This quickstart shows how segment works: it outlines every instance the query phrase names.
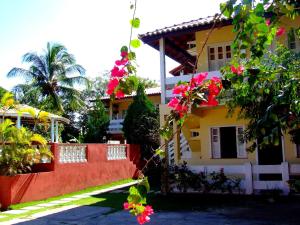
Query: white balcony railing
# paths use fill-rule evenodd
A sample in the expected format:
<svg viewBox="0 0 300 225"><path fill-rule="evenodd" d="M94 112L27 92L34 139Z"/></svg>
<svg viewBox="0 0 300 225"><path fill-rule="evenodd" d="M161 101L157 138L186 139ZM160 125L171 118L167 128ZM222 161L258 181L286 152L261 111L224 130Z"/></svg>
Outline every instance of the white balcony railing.
<svg viewBox="0 0 300 225"><path fill-rule="evenodd" d="M177 84L179 81L188 82L191 80L192 76L192 74L187 74L189 75L184 75L171 77L167 77L166 80L166 98L170 98L174 96L172 93L172 90L176 83ZM213 77L221 77L221 75L220 71L209 71L208 74L207 79L211 79ZM196 75L199 74L198 72Z"/></svg>
<svg viewBox="0 0 300 225"><path fill-rule="evenodd" d="M123 124L124 119L117 119L115 120L110 120L110 123L108 129L108 133L115 134L117 134L122 133L122 129L123 127L122 122Z"/></svg>

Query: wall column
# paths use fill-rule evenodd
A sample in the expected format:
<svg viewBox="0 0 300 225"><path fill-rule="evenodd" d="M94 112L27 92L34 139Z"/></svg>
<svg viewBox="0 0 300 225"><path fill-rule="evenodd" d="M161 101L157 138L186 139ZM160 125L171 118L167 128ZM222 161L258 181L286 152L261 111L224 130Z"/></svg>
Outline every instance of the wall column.
<svg viewBox="0 0 300 225"><path fill-rule="evenodd" d="M283 192L286 196L289 193L290 189L289 190L288 180L290 179L289 176L289 166L288 162L282 162L281 165L282 179L283 185L282 190L283 188Z"/></svg>
<svg viewBox="0 0 300 225"><path fill-rule="evenodd" d="M166 104L166 71L165 54L165 42L164 38L160 38L159 41L160 60L160 73L161 91L161 104Z"/></svg>
<svg viewBox="0 0 300 225"><path fill-rule="evenodd" d="M173 136L174 146L174 160L175 165L178 165L179 161L180 151L180 134L179 136L177 132L176 134L177 128L177 124L175 120L173 122L173 133L175 133L174 138Z"/></svg>
<svg viewBox="0 0 300 225"><path fill-rule="evenodd" d="M245 180L244 184L245 188L245 192L248 196L249 195L253 194L253 179L252 168L252 164L249 162L248 162L244 164L244 168Z"/></svg>
<svg viewBox="0 0 300 225"><path fill-rule="evenodd" d="M21 116L19 115L18 114L17 119L16 127L19 129L21 128Z"/></svg>
<svg viewBox="0 0 300 225"><path fill-rule="evenodd" d="M59 132L58 125L58 121L55 121L55 142L58 143L59 141Z"/></svg>
<svg viewBox="0 0 300 225"><path fill-rule="evenodd" d="M54 119L51 119L51 143L54 143Z"/></svg>
<svg viewBox="0 0 300 225"><path fill-rule="evenodd" d="M112 101L109 101L109 117L111 121L112 119L113 111L112 106L113 108Z"/></svg>

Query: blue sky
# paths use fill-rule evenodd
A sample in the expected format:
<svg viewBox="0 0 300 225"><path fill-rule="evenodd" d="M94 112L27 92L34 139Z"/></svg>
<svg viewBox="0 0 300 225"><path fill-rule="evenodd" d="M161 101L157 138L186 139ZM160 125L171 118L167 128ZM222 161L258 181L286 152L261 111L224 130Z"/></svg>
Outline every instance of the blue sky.
<svg viewBox="0 0 300 225"><path fill-rule="evenodd" d="M77 62L86 68L88 77L101 76L104 72L111 69L114 62L118 57L120 46L127 44L129 37L129 22L131 15L131 11L129 10L130 0L110 0L106 1L100 0L0 0L0 85L8 89L12 88L16 84L23 81L19 79L7 79L6 75L11 68L16 67L27 67L21 61L22 56L27 52L41 52L46 46L47 41L51 41L58 42L66 46L69 52L75 55ZM218 11L218 6L221 0L138 0L137 15L141 20L141 28L136 31L135 35L166 26L206 16L211 15ZM159 78L159 56L157 51L143 44L137 51L138 62L139 66L138 70L140 76L147 77L158 80ZM167 71L178 65L171 60L167 60Z"/></svg>

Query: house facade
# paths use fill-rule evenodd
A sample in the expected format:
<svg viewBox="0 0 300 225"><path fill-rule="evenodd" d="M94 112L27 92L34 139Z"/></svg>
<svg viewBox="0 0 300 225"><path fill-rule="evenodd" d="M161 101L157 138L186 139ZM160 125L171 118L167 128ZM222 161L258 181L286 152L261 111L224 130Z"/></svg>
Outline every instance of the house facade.
<svg viewBox="0 0 300 225"><path fill-rule="evenodd" d="M226 174L239 175L243 179L242 186L246 194L251 194L262 189L280 189L287 193L289 189L287 182L291 178L300 174L300 146L292 143L288 134L284 134L279 146L267 151L256 151L251 153L246 151L247 144L240 141L244 130L247 126L247 121L238 119L236 113L231 117L227 117L227 107L221 104L219 106L211 107L192 108L180 134L167 144L169 155L169 163L177 165L186 161L191 169L198 171L215 171L223 168ZM172 96L172 89L178 81L190 81L195 63L197 63L197 72L208 72L208 79L214 76L221 77L220 68L231 60L232 54L231 44L235 37L231 20L222 18L216 23L216 27L209 37L205 46L204 45L209 31L213 24L213 17L208 17L160 29L140 35L140 39L146 44L160 51L160 67L161 91L160 120L163 125L165 116L170 113L167 103ZM295 36L291 38L286 34L280 37L278 41L295 51L300 51L300 40ZM166 77L165 57L167 56L181 64L170 72L174 77ZM282 19L282 23L287 31L294 27L298 27L300 23L300 16L294 20ZM204 49L197 61L195 57ZM174 130L178 128L174 124Z"/></svg>
<svg viewBox="0 0 300 225"><path fill-rule="evenodd" d="M127 95L123 98L119 99L111 100L110 97L104 97L101 99L104 104L106 108L110 118L110 122L107 133L108 133L108 140L115 141L117 141L124 144L125 140L123 134L122 127L123 129L123 123L127 110L129 106L133 101L133 97L135 96L135 92L131 95ZM156 87L158 88L149 88L145 90L145 92L150 101L158 108L161 101L161 92L160 87Z"/></svg>

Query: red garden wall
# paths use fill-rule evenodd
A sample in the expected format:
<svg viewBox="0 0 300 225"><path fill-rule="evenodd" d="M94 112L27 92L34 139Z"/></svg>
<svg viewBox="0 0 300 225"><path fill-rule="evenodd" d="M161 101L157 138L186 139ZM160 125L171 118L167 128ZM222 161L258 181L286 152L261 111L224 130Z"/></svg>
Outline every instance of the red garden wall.
<svg viewBox="0 0 300 225"><path fill-rule="evenodd" d="M40 200L84 189L85 188L99 185L122 179L137 177L140 155L139 146L135 145L113 145L114 148L118 146L127 152L118 153L120 149L116 148L116 150L112 149L109 154L108 146L112 145L100 144L77 145L84 148L85 155L76 154L73 148L75 145L69 144L53 144L52 148L55 158L51 163L45 164L40 164L35 167L33 171L45 171L28 174L23 174L10 177L0 176L0 202L2 208L7 208L9 205L27 201ZM65 158L69 159L71 158L78 162L62 161L63 156L61 149L66 149L65 152L69 151ZM80 157L87 160L84 162L80 162Z"/></svg>

